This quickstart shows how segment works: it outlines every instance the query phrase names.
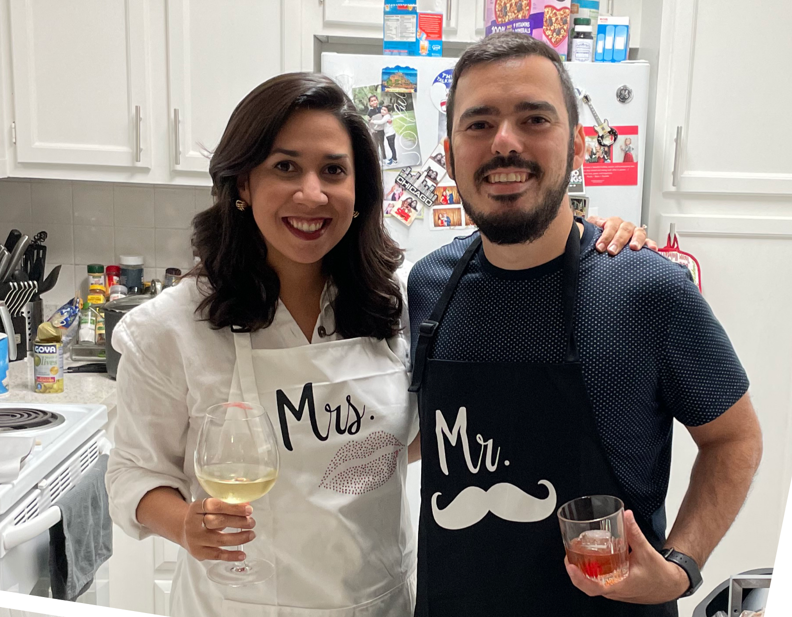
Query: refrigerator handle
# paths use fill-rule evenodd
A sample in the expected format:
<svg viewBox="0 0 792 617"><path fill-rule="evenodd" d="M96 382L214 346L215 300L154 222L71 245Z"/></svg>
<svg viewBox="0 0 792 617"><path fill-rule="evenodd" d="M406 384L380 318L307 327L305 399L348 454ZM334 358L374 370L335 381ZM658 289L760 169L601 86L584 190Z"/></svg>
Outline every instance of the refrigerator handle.
<svg viewBox="0 0 792 617"><path fill-rule="evenodd" d="M449 27L451 22L452 11L453 5L453 0L447 0L446 12L446 16L445 17L446 23L445 27Z"/></svg>
<svg viewBox="0 0 792 617"><path fill-rule="evenodd" d="M679 160L682 138L682 126L677 126L676 131L673 168L672 173L672 186L676 188L679 180Z"/></svg>

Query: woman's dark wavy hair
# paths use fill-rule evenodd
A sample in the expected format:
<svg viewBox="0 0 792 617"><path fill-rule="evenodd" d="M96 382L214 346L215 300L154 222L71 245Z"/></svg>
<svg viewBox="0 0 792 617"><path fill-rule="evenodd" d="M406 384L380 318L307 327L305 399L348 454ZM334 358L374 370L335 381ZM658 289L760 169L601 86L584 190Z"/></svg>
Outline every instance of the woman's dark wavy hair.
<svg viewBox="0 0 792 617"><path fill-rule="evenodd" d="M355 179L355 208L359 213L342 239L323 259L323 270L338 290L333 305L337 332L345 338L361 336L382 339L398 333L403 300L395 274L404 259L401 251L384 229L382 208L383 192L378 156L368 128L352 102L335 82L322 74L292 73L274 77L255 88L237 106L211 159L210 170L214 205L194 218L192 244L201 262L190 274L198 278L205 296L196 311L216 329L232 326L252 331L267 327L272 323L278 301L280 284L277 274L267 263L267 248L250 208L240 211L234 205L239 198L238 179L243 179L268 157L278 133L292 114L299 109L331 112L346 129L352 141Z"/></svg>

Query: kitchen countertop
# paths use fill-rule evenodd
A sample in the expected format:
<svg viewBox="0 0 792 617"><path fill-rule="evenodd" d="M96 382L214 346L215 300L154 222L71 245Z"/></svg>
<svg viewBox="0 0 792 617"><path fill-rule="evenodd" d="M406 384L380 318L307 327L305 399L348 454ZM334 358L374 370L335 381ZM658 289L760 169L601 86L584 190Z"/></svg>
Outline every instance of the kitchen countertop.
<svg viewBox="0 0 792 617"><path fill-rule="evenodd" d="M106 374L85 373L69 374L64 374L64 393L44 394L37 393L32 390L32 369L30 365L31 359L27 359L9 363L9 394L0 397L0 403L30 403L47 404L51 403L74 404L104 404L110 411L115 405L116 382ZM65 367L82 364L64 359Z"/></svg>

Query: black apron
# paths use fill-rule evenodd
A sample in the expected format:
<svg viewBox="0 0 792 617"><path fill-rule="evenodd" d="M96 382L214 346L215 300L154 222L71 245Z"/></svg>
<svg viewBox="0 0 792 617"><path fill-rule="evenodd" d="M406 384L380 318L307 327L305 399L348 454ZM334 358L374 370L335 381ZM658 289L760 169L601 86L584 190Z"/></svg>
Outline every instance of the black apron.
<svg viewBox="0 0 792 617"><path fill-rule="evenodd" d="M422 472L416 617L513 617L543 613L568 617L676 617L676 602L650 606L616 602L602 598L590 598L573 586L564 567L565 553L556 511L567 501L584 495L605 494L619 497L630 508L607 459L597 431L573 335L580 255L580 234L574 223L565 248L563 277L566 356L564 364L548 364L446 361L428 358L434 336L459 281L482 241L477 236L457 264L429 319L421 324L410 391L418 391L421 432ZM662 548L663 541L639 515L635 516L652 546ZM504 517L488 512L487 497Z"/></svg>

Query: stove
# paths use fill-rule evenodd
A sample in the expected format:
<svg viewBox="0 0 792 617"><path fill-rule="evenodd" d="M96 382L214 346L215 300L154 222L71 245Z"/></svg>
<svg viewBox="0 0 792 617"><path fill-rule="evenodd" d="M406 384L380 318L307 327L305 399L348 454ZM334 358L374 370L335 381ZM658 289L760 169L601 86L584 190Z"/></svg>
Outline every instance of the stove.
<svg viewBox="0 0 792 617"><path fill-rule="evenodd" d="M42 480L48 474L69 457L88 439L107 424L107 408L102 405L70 405L44 404L27 407L16 404L0 404L0 444L5 433L10 432L36 437L36 444L32 452L23 462L18 478L13 482L0 485L0 518Z"/></svg>
<svg viewBox="0 0 792 617"><path fill-rule="evenodd" d="M103 430L108 421L107 408L102 405L82 405L48 404L25 406L17 404L0 404L0 448L5 435L23 435L35 438L35 447L23 461L18 477L12 482L0 484L0 591L15 591L27 594L33 592L44 584L44 591L48 590L48 576L49 528L60 520L60 511L57 505L58 500L75 486L86 472L90 470L100 455L108 451L110 445Z"/></svg>
<svg viewBox="0 0 792 617"><path fill-rule="evenodd" d="M55 427L63 423L65 420L64 416L53 411L35 408L23 407L11 407L7 408L0 408L0 435L5 433L22 434L28 435L32 431Z"/></svg>

